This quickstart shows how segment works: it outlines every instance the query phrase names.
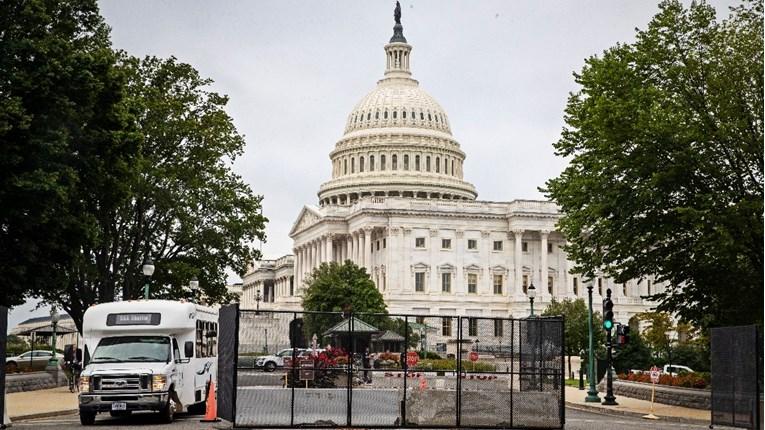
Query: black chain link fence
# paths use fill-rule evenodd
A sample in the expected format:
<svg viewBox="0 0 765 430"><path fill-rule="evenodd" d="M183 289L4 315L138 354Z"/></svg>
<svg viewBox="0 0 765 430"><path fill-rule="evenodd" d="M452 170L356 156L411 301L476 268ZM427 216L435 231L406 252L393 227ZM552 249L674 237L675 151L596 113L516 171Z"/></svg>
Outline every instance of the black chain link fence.
<svg viewBox="0 0 765 430"><path fill-rule="evenodd" d="M356 313L350 314L310 312L255 311L238 311L237 341L220 342L220 356L233 357L228 366L235 369L231 387L222 381L219 390L219 399L224 398L220 390L230 390L234 402L233 421L237 427L277 428L296 427L340 427L377 428L406 427L563 428L563 320L559 318L515 319L444 316L390 315ZM230 355L222 351L235 345L238 350ZM226 331L221 314L221 336ZM219 380L225 366L219 363Z"/></svg>
<svg viewBox="0 0 765 430"><path fill-rule="evenodd" d="M5 428L4 419L5 403L6 367L6 348L8 325L8 308L0 305L0 428Z"/></svg>
<svg viewBox="0 0 765 430"><path fill-rule="evenodd" d="M763 412L762 407L763 379L763 336L760 326L747 326L712 328L711 333L711 381L712 425L718 425L756 429L762 429Z"/></svg>

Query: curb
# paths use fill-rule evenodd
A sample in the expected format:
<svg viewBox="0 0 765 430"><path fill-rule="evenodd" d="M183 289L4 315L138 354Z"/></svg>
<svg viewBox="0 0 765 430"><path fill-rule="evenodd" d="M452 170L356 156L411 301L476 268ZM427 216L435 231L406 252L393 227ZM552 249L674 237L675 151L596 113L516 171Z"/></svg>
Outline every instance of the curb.
<svg viewBox="0 0 765 430"><path fill-rule="evenodd" d="M65 410L61 410L30 414L20 415L14 416L10 416L11 422L19 421L23 421L35 419L52 417L64 414L72 414L80 412L78 409L67 409Z"/></svg>
<svg viewBox="0 0 765 430"><path fill-rule="evenodd" d="M603 415L616 415L642 418L646 413L637 412L602 408L604 407L593 406L576 403L567 402L565 404L567 408L581 411L597 413ZM671 422L700 425L708 426L710 421L684 417L670 416L661 416L660 421Z"/></svg>

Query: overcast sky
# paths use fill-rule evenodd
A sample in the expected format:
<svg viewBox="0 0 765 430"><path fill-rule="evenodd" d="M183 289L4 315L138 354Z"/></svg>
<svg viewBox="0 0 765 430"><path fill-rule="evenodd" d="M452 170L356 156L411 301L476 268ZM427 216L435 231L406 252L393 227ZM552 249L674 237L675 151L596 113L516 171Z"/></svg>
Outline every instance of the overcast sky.
<svg viewBox="0 0 765 430"><path fill-rule="evenodd" d="M328 155L342 134L347 115L364 95L372 90L384 71L384 46L392 35L394 1L209 1L107 0L99 2L103 16L111 27L114 46L136 56L176 57L215 81L213 90L231 96L227 110L247 142L245 153L235 164L235 169L264 200L268 241L262 245L265 259L292 252L288 233L303 204L316 204L319 185L329 179L331 166ZM407 40L413 47L411 66L415 80L439 102L449 116L452 131L466 155L464 178L475 185L481 200L541 199L538 188L562 170L566 161L555 156L552 147L563 126L563 112L568 93L577 89L571 72L581 70L585 59L621 42L633 42L636 27L643 29L657 11L657 2L634 0L519 1L485 1L407 0L402 2L402 22ZM30 303L12 312L9 327L30 315ZM712 1L720 16L727 15L727 7L737 1Z"/></svg>

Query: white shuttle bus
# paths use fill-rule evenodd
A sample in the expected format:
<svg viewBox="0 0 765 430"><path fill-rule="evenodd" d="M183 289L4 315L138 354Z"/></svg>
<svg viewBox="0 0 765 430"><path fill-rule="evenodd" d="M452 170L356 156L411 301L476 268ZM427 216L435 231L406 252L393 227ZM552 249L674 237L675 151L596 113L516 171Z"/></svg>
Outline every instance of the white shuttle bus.
<svg viewBox="0 0 765 430"><path fill-rule="evenodd" d="M217 349L218 313L215 309L190 303L162 300L137 300L101 304L90 307L84 314L83 327L86 363L80 378L79 411L82 425L94 424L97 413L108 412L114 416L127 415L134 411L146 410L159 412L164 422L171 422L174 413L190 409L204 411L208 382L217 378Z"/></svg>

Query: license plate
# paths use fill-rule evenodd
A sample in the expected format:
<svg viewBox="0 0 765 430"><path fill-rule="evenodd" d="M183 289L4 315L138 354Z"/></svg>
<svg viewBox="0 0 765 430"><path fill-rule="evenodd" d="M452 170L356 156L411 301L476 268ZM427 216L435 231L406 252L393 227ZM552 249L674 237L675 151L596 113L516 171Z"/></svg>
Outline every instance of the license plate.
<svg viewBox="0 0 765 430"><path fill-rule="evenodd" d="M111 405L111 410L114 411L125 411L127 406L125 402L113 402Z"/></svg>

